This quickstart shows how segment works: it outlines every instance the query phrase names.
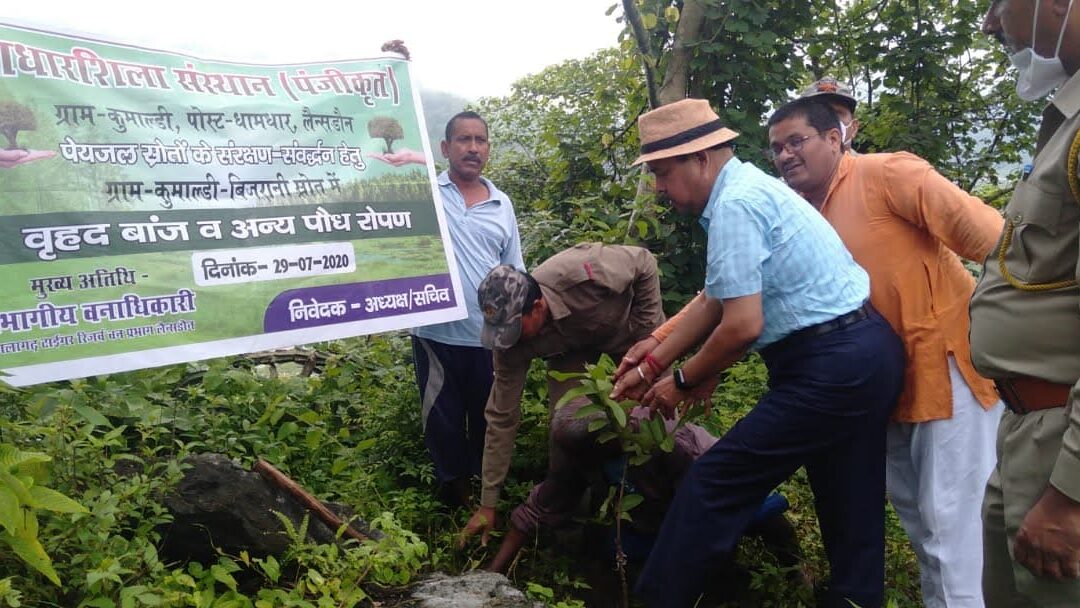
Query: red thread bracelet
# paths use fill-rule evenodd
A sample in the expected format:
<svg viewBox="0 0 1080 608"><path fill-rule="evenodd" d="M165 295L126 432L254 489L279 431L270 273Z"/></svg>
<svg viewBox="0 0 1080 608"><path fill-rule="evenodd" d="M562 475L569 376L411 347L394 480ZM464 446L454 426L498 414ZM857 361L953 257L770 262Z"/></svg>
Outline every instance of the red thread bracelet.
<svg viewBox="0 0 1080 608"><path fill-rule="evenodd" d="M665 367L660 364L658 360L654 357L651 352L644 356L643 360L653 371L655 376L658 376L664 371Z"/></svg>

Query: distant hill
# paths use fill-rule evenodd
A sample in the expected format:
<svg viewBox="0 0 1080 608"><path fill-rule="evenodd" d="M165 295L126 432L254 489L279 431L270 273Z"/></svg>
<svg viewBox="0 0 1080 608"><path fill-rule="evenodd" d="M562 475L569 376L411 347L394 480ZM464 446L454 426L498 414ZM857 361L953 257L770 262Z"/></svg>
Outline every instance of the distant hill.
<svg viewBox="0 0 1080 608"><path fill-rule="evenodd" d="M444 138L445 125L452 116L463 110L471 102L467 99L453 94L440 91L430 91L421 89L420 95L430 144L436 164L443 160L440 151L440 143Z"/></svg>

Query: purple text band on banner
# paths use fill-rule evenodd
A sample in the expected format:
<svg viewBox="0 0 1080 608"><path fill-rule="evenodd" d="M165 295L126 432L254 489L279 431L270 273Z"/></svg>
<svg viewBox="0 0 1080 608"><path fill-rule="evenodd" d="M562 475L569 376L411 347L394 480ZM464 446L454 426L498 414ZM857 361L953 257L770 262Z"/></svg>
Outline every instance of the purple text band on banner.
<svg viewBox="0 0 1080 608"><path fill-rule="evenodd" d="M264 316L264 332L276 332L364 320L454 307L455 301L449 274L356 283L320 286L286 291L275 297L268 307Z"/></svg>

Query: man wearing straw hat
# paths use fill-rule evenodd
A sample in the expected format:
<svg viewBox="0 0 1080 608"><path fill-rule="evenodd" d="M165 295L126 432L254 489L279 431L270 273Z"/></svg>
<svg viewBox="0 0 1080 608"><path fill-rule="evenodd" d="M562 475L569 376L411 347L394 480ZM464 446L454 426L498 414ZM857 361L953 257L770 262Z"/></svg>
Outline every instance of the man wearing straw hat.
<svg viewBox="0 0 1080 608"><path fill-rule="evenodd" d="M903 346L886 321L867 302L870 282L826 221L787 186L734 156L731 142L738 134L725 128L706 100L687 99L651 111L638 118L642 154L634 164L646 163L655 176L655 188L678 212L698 216L708 235L705 289L674 318L629 351L616 376L614 397L643 395L642 402L670 415L678 404L709 398L723 371L754 349L762 355L770 374L769 389L752 410L690 467L665 518L657 542L641 574L637 589L649 606L693 606L718 563L727 558L762 499L803 465L807 469L832 575L823 606L874 608L882 603L884 578L884 429L903 382ZM699 343L702 347L669 376L658 375Z"/></svg>

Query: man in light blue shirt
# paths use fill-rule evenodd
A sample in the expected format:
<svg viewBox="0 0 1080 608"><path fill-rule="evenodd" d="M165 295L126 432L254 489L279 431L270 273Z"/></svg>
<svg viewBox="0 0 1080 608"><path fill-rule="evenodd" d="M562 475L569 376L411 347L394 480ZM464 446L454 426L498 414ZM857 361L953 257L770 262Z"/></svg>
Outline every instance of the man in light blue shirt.
<svg viewBox="0 0 1080 608"><path fill-rule="evenodd" d="M477 301L477 287L492 268L503 263L524 270L519 234L513 207L509 198L481 174L489 155L487 123L476 112L466 111L452 117L446 127L446 138L441 144L442 154L448 159L449 169L437 177L443 208L457 264L468 315L466 319L413 329L412 341L416 373L422 402L422 418L426 446L433 461L441 496L451 504L468 505L471 501L470 477L480 473L486 427L484 411L493 380L492 354L481 345L480 336L483 316Z"/></svg>
<svg viewBox="0 0 1080 608"><path fill-rule="evenodd" d="M638 118L642 156L656 178L655 188L679 212L698 216L708 235L705 289L675 317L629 351L617 374L613 398L631 396L669 416L680 403L707 400L720 380L719 374L752 350L760 352L770 373L769 389L751 411L692 465L667 513L659 536L636 587L649 606L689 607L695 604L720 560L729 559L738 540L766 495L804 465L810 481L833 578L822 606L877 608L884 598L884 457L886 424L903 382L903 347L891 327L868 305L869 281L825 219L784 184L734 157L731 141L738 135L725 127L706 101L687 99L649 112ZM699 343L702 347L671 375L660 374Z"/></svg>

